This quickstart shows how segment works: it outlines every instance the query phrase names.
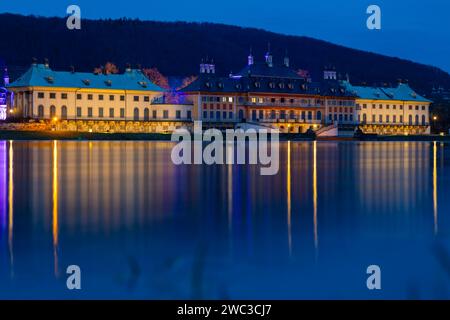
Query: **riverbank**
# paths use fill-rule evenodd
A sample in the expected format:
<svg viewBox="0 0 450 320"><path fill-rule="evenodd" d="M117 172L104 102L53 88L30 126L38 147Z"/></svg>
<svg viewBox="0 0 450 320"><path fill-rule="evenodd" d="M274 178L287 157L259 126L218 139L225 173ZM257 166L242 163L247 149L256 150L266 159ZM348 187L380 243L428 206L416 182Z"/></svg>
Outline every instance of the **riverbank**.
<svg viewBox="0 0 450 320"><path fill-rule="evenodd" d="M100 133L53 131L28 131L6 130L0 130L0 140L89 140L119 140L129 141L133 140L142 141L171 141L171 133ZM358 137L320 137L316 138L310 135L304 134L288 134L284 133L279 135L280 141L364 141L450 141L450 136L432 135L408 135L388 136L366 135Z"/></svg>

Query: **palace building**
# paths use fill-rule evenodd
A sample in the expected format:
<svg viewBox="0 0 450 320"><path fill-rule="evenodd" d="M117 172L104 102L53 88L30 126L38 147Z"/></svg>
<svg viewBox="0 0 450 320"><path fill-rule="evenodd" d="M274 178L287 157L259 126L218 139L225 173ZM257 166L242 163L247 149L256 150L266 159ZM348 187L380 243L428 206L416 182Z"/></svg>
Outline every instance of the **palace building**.
<svg viewBox="0 0 450 320"><path fill-rule="evenodd" d="M395 87L370 87L353 85L348 81L338 79L336 70L332 67L325 67L321 80L313 81L303 72L296 72L290 66L289 57L285 56L282 63L276 64L269 51L261 62L256 62L252 54L248 55L247 64L241 71L225 77L216 75L216 66L211 60L200 63L200 73L196 80L176 92L168 93L150 81L140 70L128 68L121 74L101 74L55 71L50 68L48 63L32 65L22 76L7 86L12 101L10 113L5 110L6 90L0 91L0 115L24 118L45 125L45 129L73 131L110 132L170 132L181 127L191 129L195 120L202 121L204 129L213 127L221 129L248 126L259 128L277 128L283 133L303 133L313 130L319 136L336 136L346 131L352 133L358 127L365 133L390 134L430 134L429 108L431 101L418 94L406 83L400 83ZM170 104L169 100L178 101Z"/></svg>
<svg viewBox="0 0 450 320"><path fill-rule="evenodd" d="M309 129L318 130L333 122L355 124L355 96L348 91L337 79L335 71L328 69L324 71L324 79L319 82L312 82L306 79L289 67L289 57L284 57L282 64L275 64L269 51L265 56L263 63L255 63L252 53L248 57L248 64L240 72L224 77L216 76L214 63L201 63L199 78L182 90L193 106L192 114L195 120L202 120L205 127L232 127L237 123L243 122L264 127L278 128L282 132L300 133L305 132ZM329 109L325 106L334 106Z"/></svg>
<svg viewBox="0 0 450 320"><path fill-rule="evenodd" d="M0 120L6 120L8 111L8 101L10 97L6 88L6 87L9 83L9 78L7 68L0 62L0 69L2 72L3 76L0 80Z"/></svg>
<svg viewBox="0 0 450 320"><path fill-rule="evenodd" d="M356 103L357 121L362 131L366 133L389 134L429 134L430 130L429 107L432 101L425 98L418 94L406 83L400 83L395 87L375 87L353 86L347 81L342 82L347 90L351 92L357 96Z"/></svg>
<svg viewBox="0 0 450 320"><path fill-rule="evenodd" d="M127 68L123 74L101 74L55 71L50 68L48 63L42 64L33 63L29 70L18 79L9 85L8 89L14 92L14 116L29 119L53 122L53 127L60 130L120 132L124 131L141 132L168 132L182 126L190 125L191 113L191 105L174 105L162 103L163 89L155 85L139 70Z"/></svg>

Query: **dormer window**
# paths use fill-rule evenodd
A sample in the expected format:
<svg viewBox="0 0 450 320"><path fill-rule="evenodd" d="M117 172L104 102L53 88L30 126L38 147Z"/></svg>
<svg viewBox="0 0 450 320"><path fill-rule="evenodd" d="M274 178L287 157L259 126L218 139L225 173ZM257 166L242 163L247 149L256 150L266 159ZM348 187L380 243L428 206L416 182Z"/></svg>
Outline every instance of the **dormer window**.
<svg viewBox="0 0 450 320"><path fill-rule="evenodd" d="M307 89L307 85L306 84L302 84L301 87L302 90L306 91Z"/></svg>
<svg viewBox="0 0 450 320"><path fill-rule="evenodd" d="M282 89L286 86L283 85L285 84L280 82L278 85L279 88Z"/></svg>
<svg viewBox="0 0 450 320"><path fill-rule="evenodd" d="M140 86L144 87L142 88L147 88L147 82L143 81L139 81L141 82L138 82Z"/></svg>
<svg viewBox="0 0 450 320"><path fill-rule="evenodd" d="M209 87L211 86L209 82L206 82L205 85L207 88L211 88Z"/></svg>
<svg viewBox="0 0 450 320"><path fill-rule="evenodd" d="M288 88L292 90L294 86L292 85L294 84L290 83L288 84Z"/></svg>
<svg viewBox="0 0 450 320"><path fill-rule="evenodd" d="M90 84L90 80L89 79L85 79L81 81L87 86L91 85Z"/></svg>
<svg viewBox="0 0 450 320"><path fill-rule="evenodd" d="M241 89L242 88L241 84L236 84L236 89Z"/></svg>
<svg viewBox="0 0 450 320"><path fill-rule="evenodd" d="M110 80L106 80L105 82L106 86L107 86L111 87L112 83L112 81Z"/></svg>
<svg viewBox="0 0 450 320"><path fill-rule="evenodd" d="M54 78L52 76L49 76L45 77L45 79L48 83L53 84L54 82Z"/></svg>
<svg viewBox="0 0 450 320"><path fill-rule="evenodd" d="M260 82L256 81L255 83L254 81L254 85L256 88L260 88Z"/></svg>
<svg viewBox="0 0 450 320"><path fill-rule="evenodd" d="M217 84L218 88L221 88L222 90L223 86L223 84L224 83L220 82Z"/></svg>
<svg viewBox="0 0 450 320"><path fill-rule="evenodd" d="M269 85L269 87L273 89L274 87L275 89L275 84L272 82L270 82Z"/></svg>

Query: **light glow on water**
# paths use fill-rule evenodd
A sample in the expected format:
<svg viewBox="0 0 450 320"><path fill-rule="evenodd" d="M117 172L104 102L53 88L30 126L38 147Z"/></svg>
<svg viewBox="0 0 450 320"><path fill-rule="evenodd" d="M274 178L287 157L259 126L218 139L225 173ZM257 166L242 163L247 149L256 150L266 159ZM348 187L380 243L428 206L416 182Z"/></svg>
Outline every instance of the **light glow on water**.
<svg viewBox="0 0 450 320"><path fill-rule="evenodd" d="M448 145L441 145L438 153L436 143L416 142L363 143L333 142L285 142L280 147L280 174L273 176L259 176L257 165L174 166L170 161L171 142L113 141L0 141L0 192L4 206L0 206L6 232L0 238L5 248L5 262L9 251L9 264L0 268L0 280L4 287L1 297L31 297L39 292L39 298L62 298L68 293L61 288L65 268L71 264L79 265L85 276L81 298L126 298L130 296L148 298L190 298L194 296L221 298L223 290L229 298L372 298L365 288L367 264L379 264L384 271L383 282L391 289L380 292L382 298L406 298L411 283L420 290L421 297L446 298L445 291L436 292L434 280L450 289L450 282L431 249L437 241L450 249L450 238L443 230L450 229L450 217L437 213L450 211L450 202L442 195L450 193L450 166Z"/></svg>

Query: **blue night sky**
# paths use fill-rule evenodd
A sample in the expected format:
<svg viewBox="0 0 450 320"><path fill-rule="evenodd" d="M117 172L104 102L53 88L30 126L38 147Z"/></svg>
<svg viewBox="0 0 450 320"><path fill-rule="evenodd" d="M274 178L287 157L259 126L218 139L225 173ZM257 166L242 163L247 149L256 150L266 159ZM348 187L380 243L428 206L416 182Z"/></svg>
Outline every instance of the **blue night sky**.
<svg viewBox="0 0 450 320"><path fill-rule="evenodd" d="M371 1L361 0L287 0L283 1L255 0L228 0L224 1L206 0L168 0L162 1L140 0L113 1L109 0L38 0L18 0L10 1L2 0L0 12L6 12L47 16L64 16L68 5L77 3L81 8L83 18L117 18L122 17L139 18L143 20L212 22L260 28L286 34L308 36L351 47L412 60L418 62L434 65L450 72L450 29L448 25L450 14L450 0L430 0L426 1L416 0L375 0ZM366 25L366 8L371 4L380 5L382 12L382 30L367 30Z"/></svg>

